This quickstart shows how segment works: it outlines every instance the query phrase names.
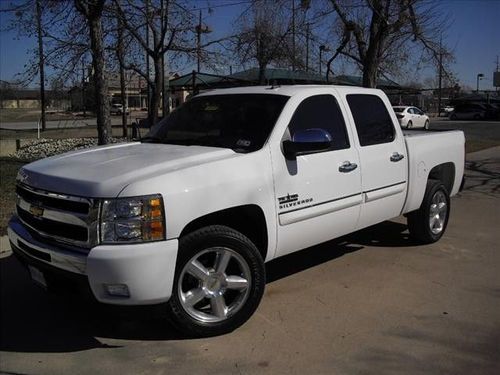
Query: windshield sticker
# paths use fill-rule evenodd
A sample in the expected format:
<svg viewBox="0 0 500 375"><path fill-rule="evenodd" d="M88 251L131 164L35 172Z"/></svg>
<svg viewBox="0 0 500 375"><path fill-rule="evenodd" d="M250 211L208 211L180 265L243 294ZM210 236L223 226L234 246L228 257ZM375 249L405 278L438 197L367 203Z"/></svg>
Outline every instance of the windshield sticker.
<svg viewBox="0 0 500 375"><path fill-rule="evenodd" d="M204 109L206 111L215 111L219 110L219 106L218 106L214 104L207 104Z"/></svg>
<svg viewBox="0 0 500 375"><path fill-rule="evenodd" d="M249 147L251 145L251 141L250 140L240 139L236 142L237 146L245 147Z"/></svg>
<svg viewBox="0 0 500 375"><path fill-rule="evenodd" d="M279 205L279 209L282 209L287 208L309 204L313 201L313 198L301 199L303 200L299 199L299 194L287 194L286 196L280 197L278 199Z"/></svg>

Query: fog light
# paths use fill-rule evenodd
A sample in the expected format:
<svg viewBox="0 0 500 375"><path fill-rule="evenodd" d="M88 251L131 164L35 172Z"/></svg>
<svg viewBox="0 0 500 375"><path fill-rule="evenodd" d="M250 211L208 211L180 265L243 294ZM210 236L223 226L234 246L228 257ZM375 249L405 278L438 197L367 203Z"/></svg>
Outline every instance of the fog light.
<svg viewBox="0 0 500 375"><path fill-rule="evenodd" d="M105 290L107 294L111 296L126 297L126 298L130 297L130 295L128 287L126 284L103 284Z"/></svg>

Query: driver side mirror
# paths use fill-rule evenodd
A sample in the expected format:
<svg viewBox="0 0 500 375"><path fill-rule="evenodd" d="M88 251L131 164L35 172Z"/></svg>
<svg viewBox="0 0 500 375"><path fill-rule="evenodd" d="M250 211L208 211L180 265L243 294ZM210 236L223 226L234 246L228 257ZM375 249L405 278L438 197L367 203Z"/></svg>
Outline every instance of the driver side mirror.
<svg viewBox="0 0 500 375"><path fill-rule="evenodd" d="M326 130L319 128L312 128L298 131L293 135L292 140L287 140L283 142L283 149L285 157L290 160L294 160L296 156L330 150L332 142L332 137Z"/></svg>

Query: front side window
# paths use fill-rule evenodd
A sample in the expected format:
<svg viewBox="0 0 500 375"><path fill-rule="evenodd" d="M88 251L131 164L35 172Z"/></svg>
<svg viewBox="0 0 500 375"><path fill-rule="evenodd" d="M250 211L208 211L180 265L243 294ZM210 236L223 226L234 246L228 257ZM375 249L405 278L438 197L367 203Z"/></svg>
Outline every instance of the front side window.
<svg viewBox="0 0 500 375"><path fill-rule="evenodd" d="M353 116L358 135L359 141L361 146L366 146L392 142L395 138L395 132L392 120L383 101L377 95L363 94L351 94L347 96L347 101Z"/></svg>
<svg viewBox="0 0 500 375"><path fill-rule="evenodd" d="M267 94L228 94L226 95L214 95L195 97L178 108L160 122L153 126L147 135L143 138L143 142L188 145L194 145L229 148L237 152L251 152L262 148L273 128L289 97L281 95Z"/></svg>
<svg viewBox="0 0 500 375"><path fill-rule="evenodd" d="M336 150L349 148L349 142L344 118L336 99L331 95L317 95L305 99L299 105L293 115L289 125L290 136L292 137L298 131L317 128L325 130L332 136L332 146L329 150Z"/></svg>

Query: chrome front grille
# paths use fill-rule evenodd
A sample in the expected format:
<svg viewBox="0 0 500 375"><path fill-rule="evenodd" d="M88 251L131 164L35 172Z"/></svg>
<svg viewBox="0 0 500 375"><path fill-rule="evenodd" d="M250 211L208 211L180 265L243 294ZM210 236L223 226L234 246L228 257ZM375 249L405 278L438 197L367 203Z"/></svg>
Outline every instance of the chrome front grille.
<svg viewBox="0 0 500 375"><path fill-rule="evenodd" d="M91 199L71 196L34 189L26 185L19 184L16 188L17 196L17 215L23 223L41 242L57 242L79 248L89 249L97 244L98 240L98 201Z"/></svg>

